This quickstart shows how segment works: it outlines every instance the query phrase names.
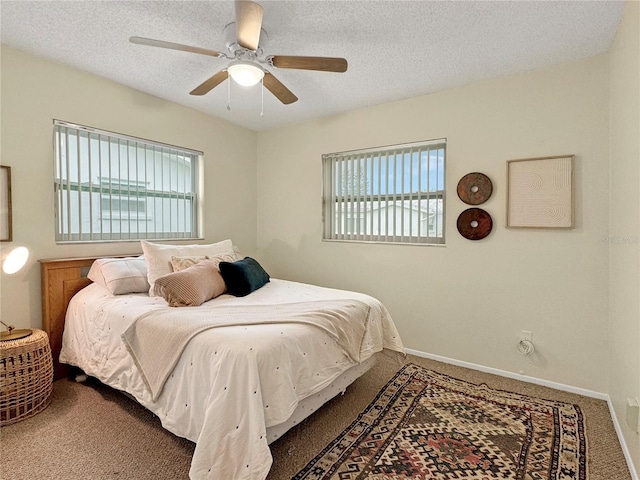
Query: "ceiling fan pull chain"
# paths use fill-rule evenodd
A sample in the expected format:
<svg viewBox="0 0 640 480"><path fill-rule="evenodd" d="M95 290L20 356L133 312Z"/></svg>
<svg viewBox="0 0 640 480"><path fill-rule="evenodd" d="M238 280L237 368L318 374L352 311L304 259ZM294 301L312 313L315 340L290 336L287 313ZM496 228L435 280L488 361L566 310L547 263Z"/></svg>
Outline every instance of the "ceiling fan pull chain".
<svg viewBox="0 0 640 480"><path fill-rule="evenodd" d="M260 116L263 117L264 117L264 76L261 80L261 111Z"/></svg>
<svg viewBox="0 0 640 480"><path fill-rule="evenodd" d="M230 99L230 85L231 83L230 78L229 81L227 83L228 88L227 89L228 96L227 109L229 111L231 110Z"/></svg>

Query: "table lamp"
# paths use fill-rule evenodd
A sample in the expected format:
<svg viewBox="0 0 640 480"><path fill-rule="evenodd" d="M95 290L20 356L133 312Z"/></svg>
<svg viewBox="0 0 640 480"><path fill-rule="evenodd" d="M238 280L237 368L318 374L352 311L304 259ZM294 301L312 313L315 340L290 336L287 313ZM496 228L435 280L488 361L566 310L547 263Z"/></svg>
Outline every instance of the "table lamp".
<svg viewBox="0 0 640 480"><path fill-rule="evenodd" d="M15 340L19 339L24 338L32 334L32 329L17 329L13 326L0 321L0 323L6 327L7 331L0 332L0 341L4 341Z"/></svg>

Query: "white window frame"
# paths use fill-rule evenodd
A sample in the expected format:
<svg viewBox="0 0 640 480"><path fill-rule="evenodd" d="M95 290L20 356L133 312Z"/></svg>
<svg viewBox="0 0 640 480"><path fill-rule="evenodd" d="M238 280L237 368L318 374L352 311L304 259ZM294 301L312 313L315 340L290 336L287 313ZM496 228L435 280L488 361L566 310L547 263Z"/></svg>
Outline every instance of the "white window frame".
<svg viewBox="0 0 640 480"><path fill-rule="evenodd" d="M433 140L374 148L326 154L322 155L323 167L323 241L362 242L426 245L445 245L445 193L446 139Z"/></svg>
<svg viewBox="0 0 640 480"><path fill-rule="evenodd" d="M58 120L54 120L54 148L55 238L57 243L132 241L143 239L152 240L184 240L199 239L201 217L199 210L203 156L202 152Z"/></svg>

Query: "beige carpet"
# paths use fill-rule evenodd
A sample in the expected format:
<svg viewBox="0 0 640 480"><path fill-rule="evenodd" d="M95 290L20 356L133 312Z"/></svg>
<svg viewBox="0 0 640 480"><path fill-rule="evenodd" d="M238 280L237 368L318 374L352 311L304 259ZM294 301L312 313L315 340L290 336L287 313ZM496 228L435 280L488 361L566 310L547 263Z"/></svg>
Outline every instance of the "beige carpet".
<svg viewBox="0 0 640 480"><path fill-rule="evenodd" d="M52 405L34 417L0 429L0 479L5 480L50 479L73 480L105 479L148 480L187 479L190 461L194 446L191 442L176 437L163 429L153 415L125 396L93 381L82 385L69 380L55 381ZM341 433L368 404L400 367L385 357L380 357L378 364L349 388L346 394L333 400L311 417L271 445L274 461L268 480L288 480L335 437ZM631 480L630 475L613 427L606 402L411 356L407 360L444 374L475 383L485 383L492 388L578 404L584 414L587 434L589 480Z"/></svg>

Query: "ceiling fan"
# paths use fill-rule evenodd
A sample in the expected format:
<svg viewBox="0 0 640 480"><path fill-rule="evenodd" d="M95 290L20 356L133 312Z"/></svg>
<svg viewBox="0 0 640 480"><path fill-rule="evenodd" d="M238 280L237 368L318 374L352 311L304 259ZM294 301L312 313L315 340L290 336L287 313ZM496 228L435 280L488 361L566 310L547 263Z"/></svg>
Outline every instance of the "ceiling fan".
<svg viewBox="0 0 640 480"><path fill-rule="evenodd" d="M176 43L134 36L129 39L131 43L196 53L220 58L224 57L231 61L228 65L191 91L190 95L204 95L220 84L230 76L240 85L253 86L262 80L264 86L284 104L291 104L299 99L263 66L287 69L299 69L341 73L347 71L347 61L343 58L299 56L270 55L263 57L261 42L261 33L264 41L267 36L262 26L263 12L262 6L250 0L235 0L236 21L225 26L228 53ZM232 28L235 22L235 36Z"/></svg>

